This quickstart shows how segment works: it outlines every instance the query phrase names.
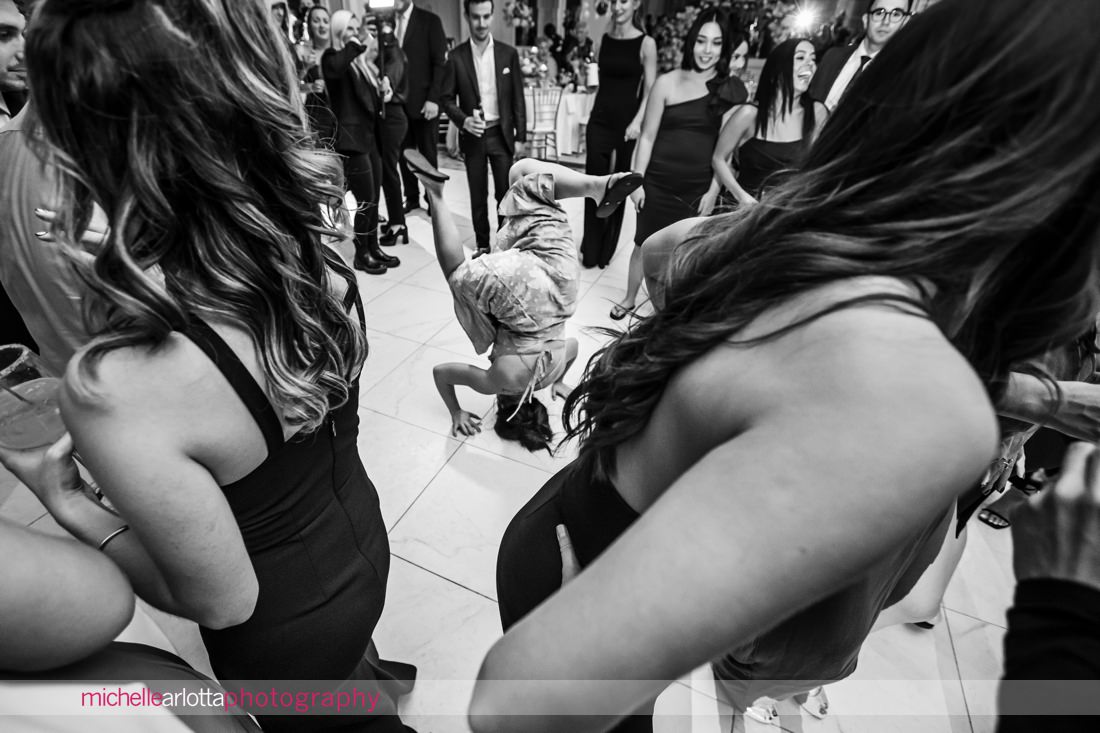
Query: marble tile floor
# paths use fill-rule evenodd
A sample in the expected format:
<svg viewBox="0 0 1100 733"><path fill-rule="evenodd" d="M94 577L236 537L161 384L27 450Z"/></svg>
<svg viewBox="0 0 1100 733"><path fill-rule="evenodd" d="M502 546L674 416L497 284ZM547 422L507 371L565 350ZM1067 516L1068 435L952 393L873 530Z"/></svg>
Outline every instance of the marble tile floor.
<svg viewBox="0 0 1100 733"><path fill-rule="evenodd" d="M361 381L361 455L379 491L394 558L389 582L388 603L374 638L383 656L415 663L421 672L417 687L401 706L408 723L423 733L467 732L464 711L481 659L500 633L494 586L495 558L500 537L514 512L574 453L567 448L555 456L532 454L513 444L505 444L492 431L493 410L490 398L460 389L461 404L485 417L483 433L469 438L449 436L449 418L434 388L430 367L439 361L465 359L480 363L455 321L443 277L436 266L429 220L421 210L408 217L412 243L391 250L403 263L383 276L358 275L366 303L371 352ZM1006 614L1013 588L1010 535L975 523L964 558L945 598L945 619L931 632L899 626L876 633L867 641L855 676L828 688L832 712L822 721L803 714L783 717L783 728L811 733L991 733ZM567 377L573 384L604 338L591 329L612 324L607 311L621 294L632 245L634 214L628 207L620 248L608 269L583 271L580 308L568 330L581 341L581 355ZM729 731L730 721L718 705L710 672L704 668L669 688L658 702L657 733ZM209 667L194 625L142 605L128 634L170 645L192 664L209 673ZM0 469L0 516L43 531L63 533L29 491ZM474 248L463 172L454 170L446 191L470 250ZM577 233L584 213L578 200L565 203ZM562 406L542 393L543 401L558 414ZM749 721L748 730L779 730ZM554 428L561 431L560 414L553 415Z"/></svg>

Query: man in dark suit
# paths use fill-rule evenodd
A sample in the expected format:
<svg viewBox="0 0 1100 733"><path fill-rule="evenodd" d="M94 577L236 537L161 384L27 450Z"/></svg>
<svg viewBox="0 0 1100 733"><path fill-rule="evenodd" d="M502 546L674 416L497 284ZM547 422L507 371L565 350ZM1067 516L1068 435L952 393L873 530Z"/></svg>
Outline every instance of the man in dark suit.
<svg viewBox="0 0 1100 733"><path fill-rule="evenodd" d="M523 80L516 48L493 40L490 28L494 10L493 0L463 0L471 38L453 49L448 60L443 104L448 116L460 129L460 147L466 160L466 174L470 192L472 216L478 254L488 253L490 246L487 165L492 169L495 195L498 205L508 188L508 174L512 162L526 154L526 120Z"/></svg>
<svg viewBox="0 0 1100 733"><path fill-rule="evenodd" d="M845 92L894 35L908 20L912 13L912 0L869 0L862 18L866 34L859 44L829 49L820 62L809 89L811 98L826 105L830 112L834 109Z"/></svg>
<svg viewBox="0 0 1100 733"><path fill-rule="evenodd" d="M408 88L405 105L409 123L403 147L418 149L434 166L438 164L437 152L439 103L444 79L446 54L446 41L441 20L435 13L413 6L412 0L394 0L395 13L394 18L395 34L408 60L407 73ZM401 159L401 165L407 212L419 207L419 190L417 180Z"/></svg>

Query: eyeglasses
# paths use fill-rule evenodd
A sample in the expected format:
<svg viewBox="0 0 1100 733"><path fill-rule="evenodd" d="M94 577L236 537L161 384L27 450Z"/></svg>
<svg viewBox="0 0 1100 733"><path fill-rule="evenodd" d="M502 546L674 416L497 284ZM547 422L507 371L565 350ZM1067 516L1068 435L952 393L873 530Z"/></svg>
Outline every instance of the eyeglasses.
<svg viewBox="0 0 1100 733"><path fill-rule="evenodd" d="M893 9L888 11L884 8L877 8L868 12L868 15L878 22L882 22L888 18L891 22L896 23L900 22L912 14L898 8Z"/></svg>

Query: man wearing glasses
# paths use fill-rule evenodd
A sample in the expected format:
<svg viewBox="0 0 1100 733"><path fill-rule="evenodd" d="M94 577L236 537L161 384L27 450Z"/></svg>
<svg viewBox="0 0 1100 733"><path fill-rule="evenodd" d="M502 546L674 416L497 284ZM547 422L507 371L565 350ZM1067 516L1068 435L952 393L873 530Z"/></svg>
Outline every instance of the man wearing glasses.
<svg viewBox="0 0 1100 733"><path fill-rule="evenodd" d="M870 0L862 17L866 31L861 43L852 46L833 48L826 52L819 65L809 90L811 98L824 103L831 113L852 83L894 35L907 21L911 14L912 0Z"/></svg>

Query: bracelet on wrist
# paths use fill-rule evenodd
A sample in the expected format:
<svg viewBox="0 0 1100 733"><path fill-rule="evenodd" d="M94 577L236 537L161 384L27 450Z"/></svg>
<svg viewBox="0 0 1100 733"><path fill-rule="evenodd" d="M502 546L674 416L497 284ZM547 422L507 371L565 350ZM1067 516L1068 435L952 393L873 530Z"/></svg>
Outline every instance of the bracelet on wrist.
<svg viewBox="0 0 1100 733"><path fill-rule="evenodd" d="M124 525L107 535L99 544L97 548L99 551L103 551L108 544L117 537L130 529L129 525Z"/></svg>

